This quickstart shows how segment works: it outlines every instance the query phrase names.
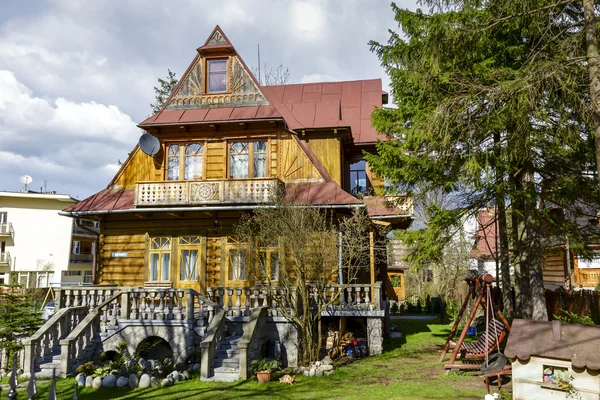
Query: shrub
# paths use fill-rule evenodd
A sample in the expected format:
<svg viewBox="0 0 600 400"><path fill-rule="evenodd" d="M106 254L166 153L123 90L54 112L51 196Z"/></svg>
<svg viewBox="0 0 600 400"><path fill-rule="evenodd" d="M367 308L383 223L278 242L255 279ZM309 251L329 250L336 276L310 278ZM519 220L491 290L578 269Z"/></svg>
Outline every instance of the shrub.
<svg viewBox="0 0 600 400"><path fill-rule="evenodd" d="M85 374L87 376L93 375L97 367L92 363L94 362L88 362L80 365L76 368L76 372Z"/></svg>
<svg viewBox="0 0 600 400"><path fill-rule="evenodd" d="M254 360L251 362L250 369L254 376L257 372L273 372L277 371L281 369L281 364L279 360L264 358L266 359Z"/></svg>
<svg viewBox="0 0 600 400"><path fill-rule="evenodd" d="M583 316L561 309L559 315L555 315L553 316L556 320L567 323L574 323L586 325L594 325L593 321L589 315Z"/></svg>

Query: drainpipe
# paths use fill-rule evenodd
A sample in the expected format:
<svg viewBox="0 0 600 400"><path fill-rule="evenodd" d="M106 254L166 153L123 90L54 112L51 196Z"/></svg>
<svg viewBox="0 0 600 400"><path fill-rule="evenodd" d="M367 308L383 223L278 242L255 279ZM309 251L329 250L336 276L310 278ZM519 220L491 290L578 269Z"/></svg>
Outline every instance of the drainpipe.
<svg viewBox="0 0 600 400"><path fill-rule="evenodd" d="M92 263L92 285L96 285L96 275L97 255L99 248L99 233L87 227L82 224L81 218L75 218L76 226L81 229L91 234L91 235L95 236L93 256Z"/></svg>
<svg viewBox="0 0 600 400"><path fill-rule="evenodd" d="M341 286L342 285L344 284L343 279L343 263L342 256L343 258L342 237L342 232L340 228L338 235L338 282Z"/></svg>

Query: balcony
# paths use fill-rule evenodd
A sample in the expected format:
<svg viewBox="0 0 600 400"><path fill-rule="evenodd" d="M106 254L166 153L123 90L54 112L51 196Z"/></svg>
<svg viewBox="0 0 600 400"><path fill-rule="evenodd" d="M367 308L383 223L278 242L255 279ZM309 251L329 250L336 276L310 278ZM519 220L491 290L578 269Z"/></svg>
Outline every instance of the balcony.
<svg viewBox="0 0 600 400"><path fill-rule="evenodd" d="M93 260L93 255L91 254L71 254L70 257L70 263L73 264L91 264Z"/></svg>
<svg viewBox="0 0 600 400"><path fill-rule="evenodd" d="M183 205L197 205L227 203L269 203L279 184L277 178L265 178L261 179L223 180L183 181L145 182L136 183L135 207L146 206Z"/></svg>
<svg viewBox="0 0 600 400"><path fill-rule="evenodd" d="M577 282L575 282L575 286L588 287L596 287L600 282L600 269L596 268L579 268L576 276Z"/></svg>
<svg viewBox="0 0 600 400"><path fill-rule="evenodd" d="M11 265L11 258L10 253L6 252L2 253L0 253L0 267L10 267Z"/></svg>
<svg viewBox="0 0 600 400"><path fill-rule="evenodd" d="M5 222L0 224L0 239L6 239L11 238L14 236L14 232L13 228L12 223L8 222Z"/></svg>
<svg viewBox="0 0 600 400"><path fill-rule="evenodd" d="M74 224L73 227L72 234L75 236L80 236L84 237L95 238L96 235L91 234L90 232L80 228ZM88 227L88 228L97 233L99 233L99 229L94 227Z"/></svg>

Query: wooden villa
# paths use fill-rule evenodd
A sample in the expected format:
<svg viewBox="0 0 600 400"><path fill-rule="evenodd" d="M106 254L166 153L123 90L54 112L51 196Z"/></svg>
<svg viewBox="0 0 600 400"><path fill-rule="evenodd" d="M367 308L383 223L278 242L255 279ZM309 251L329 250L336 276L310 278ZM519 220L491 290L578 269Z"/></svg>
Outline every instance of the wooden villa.
<svg viewBox="0 0 600 400"><path fill-rule="evenodd" d="M33 360L28 368L42 369L55 363L63 375L71 373L73 366L90 358L99 349L109 350L125 338L133 351L148 336L167 338L177 361L183 361L201 348L203 379L247 377L247 365L256 356L256 341L278 343L286 365L298 364L297 334L278 310L270 295L277 290L276 278L280 268L286 268L287 255L278 248L264 250L274 278L269 287L259 286L249 267L246 246L236 238L234 228L242 216L257 208L270 206L272 190L283 189L286 202L325 209L340 219L351 215L354 209L365 207L374 223L405 230L413 219L411 198L384 198L375 196L383 193L384 180L371 172L362 152L375 152L378 137L370 121L370 112L388 102L380 79L357 81L261 86L222 30L217 26L202 46L161 110L138 125L141 129L157 138L158 150L145 152L137 145L107 188L64 210L63 215L100 221L99 249L93 270L93 287L58 289L57 313L28 343L26 360ZM371 355L380 352L387 298L384 282L389 279L385 263L370 262L370 274L349 284L332 282L330 293L343 292L327 315L348 318L363 318L368 328ZM228 346L239 347L239 355L219 356L217 348L229 340Z"/></svg>

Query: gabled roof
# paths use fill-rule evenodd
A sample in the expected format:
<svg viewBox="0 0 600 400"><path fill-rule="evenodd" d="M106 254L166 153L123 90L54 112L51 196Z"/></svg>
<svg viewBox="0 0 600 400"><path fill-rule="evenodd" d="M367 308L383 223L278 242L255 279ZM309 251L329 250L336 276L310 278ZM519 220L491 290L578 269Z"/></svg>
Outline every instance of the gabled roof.
<svg viewBox="0 0 600 400"><path fill-rule="evenodd" d="M370 115L374 108L383 106L383 98L388 95L382 91L381 79L268 86L261 86L218 25L209 36L204 45L197 49L198 53L159 112L138 124L143 128L163 125L201 123L217 123L254 120L284 120L291 130L335 128L350 128L355 143L372 143L377 141L377 131L371 126ZM230 56L230 92L221 94L207 94L203 87L204 81L202 70L205 66L202 60L207 55L213 56L217 55Z"/></svg>

